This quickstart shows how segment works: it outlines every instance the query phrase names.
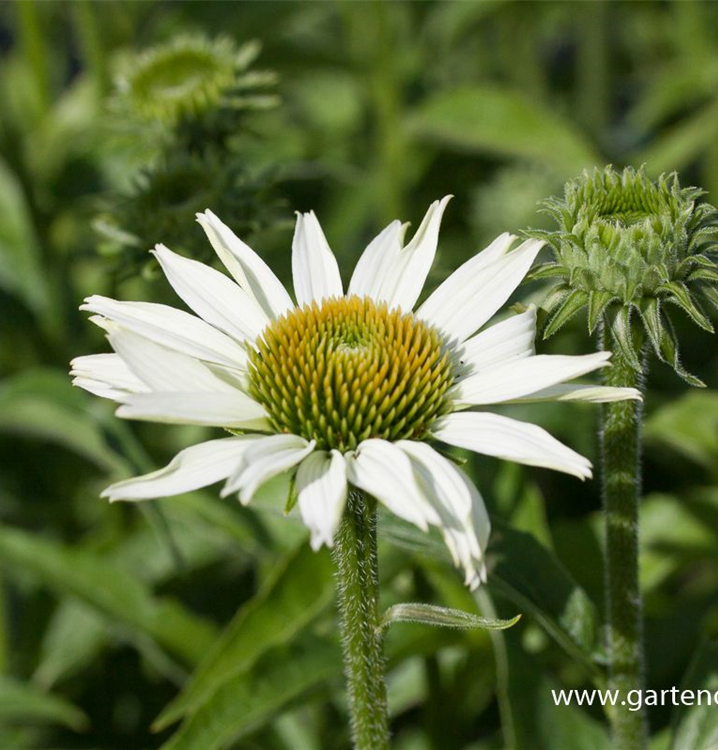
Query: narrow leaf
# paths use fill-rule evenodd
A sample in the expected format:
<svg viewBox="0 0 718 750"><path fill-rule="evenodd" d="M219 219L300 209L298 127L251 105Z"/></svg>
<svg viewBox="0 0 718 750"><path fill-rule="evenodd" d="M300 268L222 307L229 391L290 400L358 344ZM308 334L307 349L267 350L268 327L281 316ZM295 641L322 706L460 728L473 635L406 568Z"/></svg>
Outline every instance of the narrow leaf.
<svg viewBox="0 0 718 750"><path fill-rule="evenodd" d="M410 622L448 628L465 629L501 630L514 626L520 620L521 614L509 620L486 618L461 610L421 603L401 603L392 606L386 611L382 619L381 628L385 629L397 622Z"/></svg>
<svg viewBox="0 0 718 750"><path fill-rule="evenodd" d="M588 301L588 294L582 290L573 290L561 304L554 314L549 322L544 329L542 338L546 339L554 334L580 310L585 307Z"/></svg>
<svg viewBox="0 0 718 750"><path fill-rule="evenodd" d="M659 291L666 293L665 299L683 309L695 323L704 329L712 333L714 329L711 323L692 298L691 294L684 284L676 282L670 282L659 287Z"/></svg>
<svg viewBox="0 0 718 750"><path fill-rule="evenodd" d="M168 652L189 664L197 662L209 649L217 637L214 628L210 623L188 611L176 601L165 597L158 598L134 576L95 553L84 549L70 549L19 530L0 528L0 562L21 573L34 575L40 583L60 596L69 594L76 597L104 616L110 626L142 639L148 636Z"/></svg>
<svg viewBox="0 0 718 750"><path fill-rule="evenodd" d="M677 339L670 320L666 315L666 324L663 328L663 332L660 344L660 348L663 355L663 359L671 365L675 371L680 377L691 385L698 387L705 387L705 383L685 370L680 361L679 349Z"/></svg>
<svg viewBox="0 0 718 750"><path fill-rule="evenodd" d="M664 328L661 316L661 304L659 298L649 298L642 302L639 308L640 314L652 345L658 357L665 361L661 346L661 341L664 334Z"/></svg>
<svg viewBox="0 0 718 750"><path fill-rule="evenodd" d="M612 337L621 354L633 369L639 372L642 370L635 344L633 333L630 308L624 306L618 311L613 320L611 331Z"/></svg>
<svg viewBox="0 0 718 750"><path fill-rule="evenodd" d="M327 554L313 552L308 544L302 544L278 565L259 593L242 607L203 660L180 695L164 709L155 722L155 729L161 730L188 713L208 704L225 683L251 667L263 654L276 645L289 642L309 624L332 600L334 591L331 562Z"/></svg>
<svg viewBox="0 0 718 750"><path fill-rule="evenodd" d="M253 669L234 676L212 695L211 699L186 721L170 740L163 745L161 750L219 750L270 721L292 701L325 684L329 680L341 674L341 652L337 645L325 641L312 640L303 642L289 650L279 648L270 653Z"/></svg>
<svg viewBox="0 0 718 750"><path fill-rule="evenodd" d="M79 731L87 727L88 721L84 713L78 708L60 697L47 693L30 683L26 683L4 676L0 676L0 723L6 722L10 723L21 722L44 723L59 724L74 730Z"/></svg>
<svg viewBox="0 0 718 750"><path fill-rule="evenodd" d="M589 294L588 309L588 324L589 334L593 333L602 315L606 308L616 297L609 292L603 291L593 291Z"/></svg>

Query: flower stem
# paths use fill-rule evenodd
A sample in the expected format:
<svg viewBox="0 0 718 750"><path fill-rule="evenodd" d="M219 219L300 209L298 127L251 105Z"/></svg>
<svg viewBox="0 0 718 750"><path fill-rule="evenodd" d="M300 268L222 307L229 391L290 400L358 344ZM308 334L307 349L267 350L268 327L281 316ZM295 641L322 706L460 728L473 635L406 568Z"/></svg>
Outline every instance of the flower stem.
<svg viewBox="0 0 718 750"><path fill-rule="evenodd" d="M376 500L352 489L349 495L346 510L335 540L333 555L335 563L345 670L348 686L353 741L355 750L386 750L389 746L387 702L378 599L378 569L376 535Z"/></svg>
<svg viewBox="0 0 718 750"><path fill-rule="evenodd" d="M642 605L638 571L639 511L641 484L640 474L642 401L628 400L604 405L601 439L603 470L603 491L606 544L606 598L609 671L609 688L620 691L619 701L609 715L616 750L644 750L647 744L647 725L644 711L629 710L627 699L629 691L643 689L644 671ZM605 370L605 381L608 386L637 388L643 392L643 375L634 370L618 351L614 351L610 367Z"/></svg>

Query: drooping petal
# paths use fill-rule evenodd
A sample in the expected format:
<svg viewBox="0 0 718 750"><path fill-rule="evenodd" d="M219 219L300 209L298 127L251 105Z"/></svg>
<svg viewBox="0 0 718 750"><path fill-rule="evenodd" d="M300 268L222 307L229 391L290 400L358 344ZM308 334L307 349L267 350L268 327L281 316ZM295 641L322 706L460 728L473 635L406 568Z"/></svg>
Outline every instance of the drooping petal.
<svg viewBox="0 0 718 750"><path fill-rule="evenodd" d="M548 468L574 475L582 479L590 478L592 474L590 461L561 443L540 427L500 415L488 413L464 413L451 414L439 419L432 428L432 434L436 439L457 447L523 464Z"/></svg>
<svg viewBox="0 0 718 750"><path fill-rule="evenodd" d="M540 240L528 240L512 250L508 250L516 238L508 233L499 237L485 250L462 265L434 291L417 312L417 316L441 330L450 341L462 342L487 322L508 299L526 275L543 244Z"/></svg>
<svg viewBox="0 0 718 750"><path fill-rule="evenodd" d="M396 443L409 457L418 481L426 497L439 516L439 526L456 565L465 569L465 583L474 590L485 577L484 552L490 531L490 523L484 503L478 491L459 469L426 443L405 440ZM477 529L476 522L481 524Z"/></svg>
<svg viewBox="0 0 718 750"><path fill-rule="evenodd" d="M119 301L96 295L87 298L80 309L95 313L151 340L187 355L209 362L246 370L246 351L233 339L194 315L162 304L142 302Z"/></svg>
<svg viewBox="0 0 718 750"><path fill-rule="evenodd" d="M162 497L167 497L195 490L225 479L236 469L246 448L260 437L254 434L208 441L180 451L167 466L150 473L113 484L103 491L102 496L108 498L111 502L119 500L143 500Z"/></svg>
<svg viewBox="0 0 718 750"><path fill-rule="evenodd" d="M73 378L73 384L101 397L117 401L123 401L129 394L149 391L149 387L135 375L120 356L114 353L107 353L77 357L72 360L70 374Z"/></svg>
<svg viewBox="0 0 718 750"><path fill-rule="evenodd" d="M264 407L246 395L237 390L225 393L202 393L160 392L132 394L127 397L116 413L117 417L171 424L191 424L240 429L267 431L269 427Z"/></svg>
<svg viewBox="0 0 718 750"><path fill-rule="evenodd" d="M642 400L642 396L639 390L632 388L602 386L590 384L558 384L540 390L514 400L518 402L571 401L582 401L594 403L604 403L628 400Z"/></svg>
<svg viewBox="0 0 718 750"><path fill-rule="evenodd" d="M380 439L372 439L361 442L354 454L347 455L347 475L350 483L374 497L396 515L426 531L429 523L438 523L438 516L423 495L417 482L408 456L394 444Z"/></svg>
<svg viewBox="0 0 718 750"><path fill-rule="evenodd" d="M295 294L299 305L311 305L315 300L317 303L326 298L343 296L343 287L337 262L331 250L314 211L303 214L298 214L292 248L292 269Z"/></svg>
<svg viewBox="0 0 718 750"><path fill-rule="evenodd" d="M220 259L242 289L257 302L269 318L273 319L278 317L295 306L283 285L259 255L247 245L209 209L203 213L198 213L197 218Z"/></svg>
<svg viewBox="0 0 718 750"><path fill-rule="evenodd" d="M532 304L526 311L493 325L465 341L459 352L464 371L469 374L494 366L505 361L528 357L535 354L536 316L536 307Z"/></svg>
<svg viewBox="0 0 718 750"><path fill-rule="evenodd" d="M598 352L592 354L576 356L564 355L538 355L502 363L469 376L458 383L454 394L455 404L459 406L492 404L510 401L559 383L579 377L607 365L611 352Z"/></svg>
<svg viewBox="0 0 718 750"><path fill-rule="evenodd" d="M110 324L108 335L111 345L127 364L130 370L154 392L176 392L191 393L196 392L233 393L236 389L213 374L209 368L198 360L163 346L116 324Z"/></svg>
<svg viewBox="0 0 718 750"><path fill-rule="evenodd" d="M381 270L385 277L382 283L378 299L387 302L390 308L399 308L405 312L411 311L420 295L434 260L437 248L439 230L445 208L452 196L446 196L442 200L433 202L412 239L401 252L394 255L391 263Z"/></svg>
<svg viewBox="0 0 718 750"><path fill-rule="evenodd" d="M245 505L249 503L258 489L270 479L296 466L314 450L315 441L308 441L296 435L273 435L263 437L248 448L237 471L231 476L221 493L223 497L238 491L240 502Z"/></svg>
<svg viewBox="0 0 718 750"><path fill-rule="evenodd" d="M298 492L298 505L304 524L311 530L311 547L316 551L324 544L329 547L333 547L333 539L340 522L346 502L348 489L345 458L337 450L331 452L315 451L305 458L299 466L296 477L296 484Z"/></svg>
<svg viewBox="0 0 718 750"><path fill-rule="evenodd" d="M153 252L159 261L168 280L178 295L199 317L239 341L254 340L269 323L269 319L258 304L243 290L227 276L202 263L176 254L163 245L157 245Z"/></svg>
<svg viewBox="0 0 718 750"><path fill-rule="evenodd" d="M369 244L362 254L356 266L349 285L348 294L362 297L367 296L377 302L391 302L389 295L392 286L389 282L402 250L402 244L407 225L397 220L392 222L376 237Z"/></svg>

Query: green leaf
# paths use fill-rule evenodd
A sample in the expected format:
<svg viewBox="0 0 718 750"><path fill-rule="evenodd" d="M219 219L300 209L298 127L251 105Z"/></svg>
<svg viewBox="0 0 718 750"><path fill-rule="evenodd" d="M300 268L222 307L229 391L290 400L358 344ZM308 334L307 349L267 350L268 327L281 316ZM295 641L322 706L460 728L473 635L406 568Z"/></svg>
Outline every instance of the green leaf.
<svg viewBox="0 0 718 750"><path fill-rule="evenodd" d="M589 334L593 333L606 307L617 298L609 292L601 291L593 291L589 293L588 312L588 324Z"/></svg>
<svg viewBox="0 0 718 750"><path fill-rule="evenodd" d="M578 312L585 307L588 301L588 294L582 290L573 290L562 302L544 329L542 338L547 339L555 333Z"/></svg>
<svg viewBox="0 0 718 750"><path fill-rule="evenodd" d="M14 571L35 576L39 582L61 596L69 594L79 599L103 615L110 625L126 635L130 640L151 638L164 649L189 664L195 664L208 651L216 639L215 629L210 623L189 612L173 599L154 597L150 590L122 568L112 564L99 555L81 548L68 548L16 529L0 528L0 562Z"/></svg>
<svg viewBox="0 0 718 750"><path fill-rule="evenodd" d="M535 102L519 92L492 85L472 85L441 92L425 100L410 116L407 125L408 131L417 139L437 142L452 148L480 153L488 153L533 160L549 165L568 176L603 162L580 131L549 108Z"/></svg>
<svg viewBox="0 0 718 750"><path fill-rule="evenodd" d="M0 287L11 293L15 294L33 311L41 314L47 311L49 304L49 296L46 277L43 273L38 240L32 221L31 213L19 181L4 161L0 160L0 215L3 219L0 223Z"/></svg>
<svg viewBox="0 0 718 750"><path fill-rule="evenodd" d="M705 387L705 383L685 370L680 361L680 357L677 339L670 319L666 314L660 345L663 360L670 364L678 375L686 382L696 387Z"/></svg>
<svg viewBox="0 0 718 750"><path fill-rule="evenodd" d="M84 410L85 401L81 393L73 388L66 372L47 369L37 369L26 371L12 378L5 380L0 388L0 431L41 439L56 443L84 457L105 471L119 471L126 467L124 460L110 448L96 420Z"/></svg>
<svg viewBox="0 0 718 750"><path fill-rule="evenodd" d="M598 638L600 626L597 610L594 604L557 558L530 535L513 529L500 522L494 522L494 529L488 549L488 589L496 590L509 599L522 613L533 615L553 638L574 658L581 662L595 676L597 672L596 662L602 659ZM451 565L450 555L444 544L437 538L420 530L388 513L380 513L379 535L402 549Z"/></svg>
<svg viewBox="0 0 718 750"><path fill-rule="evenodd" d="M202 707L185 722L169 741L162 745L161 750L220 750L239 738L269 722L292 701L323 685L341 674L342 657L339 647L333 643L312 639L303 641L288 649L278 648L269 653L252 669L234 676L222 685Z"/></svg>
<svg viewBox="0 0 718 750"><path fill-rule="evenodd" d="M631 315L631 311L629 307L624 306L619 309L614 317L611 327L612 338L623 357L634 370L641 372L642 368L639 360L633 333Z"/></svg>
<svg viewBox="0 0 718 750"><path fill-rule="evenodd" d="M641 302L639 309L640 314L652 345L658 357L663 360L663 353L661 349L661 341L664 335L663 322L661 316L661 304L659 299L655 298L650 298Z"/></svg>
<svg viewBox="0 0 718 750"><path fill-rule="evenodd" d="M669 750L698 750L714 748L718 745L718 712L715 705L708 705L704 693L704 698L700 707L695 699L692 706L682 705L677 708L672 721L673 729L673 738ZM718 641L708 640L698 648L692 663L688 670L682 685L681 690L692 690L696 695L698 690L709 691L712 697L718 689Z"/></svg>
<svg viewBox="0 0 718 750"><path fill-rule="evenodd" d="M385 629L398 622L409 622L441 627L461 629L472 629L499 630L511 627L520 620L521 614L509 620L483 617L461 610L421 603L402 603L391 606L387 609L382 619L381 628Z"/></svg>
<svg viewBox="0 0 718 750"><path fill-rule="evenodd" d="M545 548L530 535L513 529L501 523L494 523L495 528L489 547L489 589L495 589L508 598L523 612L534 616L551 636L571 655L582 662L589 671L596 675L595 660L601 658L597 652L601 649L598 639L600 627L597 609L585 592L576 582L555 555Z"/></svg>
<svg viewBox="0 0 718 750"><path fill-rule="evenodd" d="M205 657L180 695L164 709L155 722L155 726L159 731L183 716L209 703L226 682L250 668L263 654L276 645L289 642L323 611L333 599L334 589L331 563L328 554L314 552L305 542L285 558L275 569L258 594L239 610L218 641Z"/></svg>
<svg viewBox="0 0 718 750"><path fill-rule="evenodd" d="M665 404L650 415L645 424L645 436L647 441L661 443L689 458L710 470L718 466L718 394L714 391L689 391L678 398Z"/></svg>
<svg viewBox="0 0 718 750"><path fill-rule="evenodd" d="M81 710L64 699L48 693L29 683L18 681L6 676L0 676L0 722L25 722L58 724L79 732L88 726L88 719Z"/></svg>
<svg viewBox="0 0 718 750"><path fill-rule="evenodd" d="M541 280L549 278L567 278L567 273L566 268L561 264L553 262L549 262L535 267L527 273L525 280L528 281L532 281Z"/></svg>
<svg viewBox="0 0 718 750"><path fill-rule="evenodd" d="M666 294L665 299L683 309L695 323L705 330L712 333L714 329L711 323L692 298L690 292L682 283L676 282L670 282L660 286L658 290Z"/></svg>

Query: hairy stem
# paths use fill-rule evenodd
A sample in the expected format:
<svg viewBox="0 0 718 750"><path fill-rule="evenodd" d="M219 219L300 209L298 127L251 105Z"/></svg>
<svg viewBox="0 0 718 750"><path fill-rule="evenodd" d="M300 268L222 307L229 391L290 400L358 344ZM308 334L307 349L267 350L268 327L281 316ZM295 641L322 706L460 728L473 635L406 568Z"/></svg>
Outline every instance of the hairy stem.
<svg viewBox="0 0 718 750"><path fill-rule="evenodd" d="M644 674L642 608L638 563L639 523L642 402L633 400L610 403L604 406L601 439L603 470L603 489L606 553L606 585L607 639L609 666L609 688L620 691L619 703L612 710L609 716L616 750L644 750L647 744L647 725L644 711L629 711L627 703L628 692L643 689ZM614 351L611 367L606 369L605 382L609 386L638 388L643 392L643 377L632 368L619 353Z"/></svg>
<svg viewBox="0 0 718 750"><path fill-rule="evenodd" d="M376 502L361 492L351 491L343 519L335 540L333 555L335 563L345 670L348 686L353 741L355 750L385 750L389 747L387 702L378 601L378 569L376 539Z"/></svg>

